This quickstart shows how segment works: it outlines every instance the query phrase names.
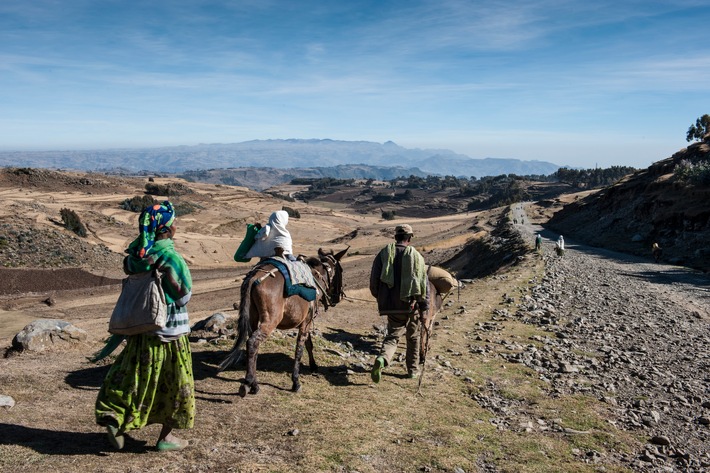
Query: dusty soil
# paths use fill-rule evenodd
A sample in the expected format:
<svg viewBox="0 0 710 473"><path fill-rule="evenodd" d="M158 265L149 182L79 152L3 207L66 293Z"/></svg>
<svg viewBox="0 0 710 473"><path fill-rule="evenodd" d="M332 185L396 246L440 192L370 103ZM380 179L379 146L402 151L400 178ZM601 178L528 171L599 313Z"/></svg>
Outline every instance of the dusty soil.
<svg viewBox="0 0 710 473"><path fill-rule="evenodd" d="M417 382L406 379L401 359L386 371L379 386L370 381L369 370L384 330L366 286L373 254L390 239L395 222L382 222L378 216L298 204L302 217L289 225L301 252L313 254L318 247L351 248L344 262L347 299L317 319L316 357L321 369L313 376L304 367L301 393L290 393L294 331L278 332L263 345L258 366L262 390L257 396L238 397L243 368L217 374L215 367L231 347L231 341L197 340L192 344L197 394L196 428L180 434L192 443L189 449L164 455L153 450L158 426L131 432L125 451L113 452L93 419L93 402L110 363L95 365L85 359L101 347L106 333L107 317L118 295L118 284L66 290L37 287L31 292L0 295L0 344L7 347L17 330L35 318L62 318L89 332L88 342L70 349L57 347L42 353L19 353L0 360L0 395L12 396L17 405L0 409L0 470L5 471L345 471L515 472L524 471L701 471L708 468L708 406L707 351L708 317L707 280L680 267L650 265L649 261L598 251L570 243L564 258L551 257L553 234L546 234L545 257L529 252L508 262L505 270L469 282L450 298L438 318L419 396ZM264 218L282 202L238 187L194 185L202 210L180 218L176 247L188 257L195 280L190 319L196 322L218 312L234 318L240 279L250 265L230 262L245 222ZM120 253L133 234L136 214L116 209L115 204L141 187L134 182L102 196L64 189L61 193L47 187L1 188L6 207L25 210L7 217L31 219L38 230L55 227L46 220L61 207L71 206L95 225L89 241ZM416 230L415 242L430 263L443 263L476 238L483 238L505 217L493 212L408 220ZM517 206L509 216L526 223L512 227L532 243L530 219ZM544 221L545 209L526 208L536 223ZM486 265L485 254L470 254L469 265ZM98 223L108 215L120 223L108 229ZM101 272L87 259L83 271L100 276Z"/></svg>

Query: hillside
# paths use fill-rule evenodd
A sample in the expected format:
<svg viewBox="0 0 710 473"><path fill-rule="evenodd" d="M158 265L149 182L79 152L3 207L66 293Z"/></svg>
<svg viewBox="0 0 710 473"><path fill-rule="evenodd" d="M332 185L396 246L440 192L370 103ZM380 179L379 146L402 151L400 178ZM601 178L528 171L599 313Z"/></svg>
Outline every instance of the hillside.
<svg viewBox="0 0 710 473"><path fill-rule="evenodd" d="M430 176L425 179L417 179L411 175L408 179L393 179L387 182L368 180L345 181L332 179L315 180L312 184L274 186L266 191L270 193L292 196L301 201L314 202L334 208L348 208L362 214L371 214L380 215L384 212L388 212L399 218L440 216L502 207L521 200L527 201L554 198L571 190L570 185L558 182L537 182L518 176L512 177L502 175L493 177L488 176L481 179L458 179L451 176L444 178Z"/></svg>
<svg viewBox="0 0 710 473"><path fill-rule="evenodd" d="M652 243L657 242L663 250L663 261L674 264L685 265L706 271L710 270L710 249L707 244L710 238L710 185L689 182L677 171L690 163L697 165L710 163L710 136L706 136L703 142L694 143L664 160L655 163L648 168L628 176L617 183L600 191L589 193L561 208L548 223L549 228L583 242L596 246L649 257Z"/></svg>
<svg viewBox="0 0 710 473"><path fill-rule="evenodd" d="M388 180L411 175L423 177L426 173L417 168L407 168L399 166L378 166L350 164L330 167L310 167L296 168L254 167L224 168L204 170L186 171L177 176L192 182L201 182L215 184L224 184L247 187L259 191L290 182L294 179L317 179L324 178L347 179L365 179Z"/></svg>

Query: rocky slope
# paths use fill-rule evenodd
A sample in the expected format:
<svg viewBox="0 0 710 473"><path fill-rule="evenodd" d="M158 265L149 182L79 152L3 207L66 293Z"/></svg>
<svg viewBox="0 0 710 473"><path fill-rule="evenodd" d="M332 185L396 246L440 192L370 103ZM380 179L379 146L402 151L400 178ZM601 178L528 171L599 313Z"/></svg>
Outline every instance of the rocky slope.
<svg viewBox="0 0 710 473"><path fill-rule="evenodd" d="M710 186L689 183L680 179L676 170L687 163L708 163L710 159L710 136L706 136L704 141L693 144L664 160L655 163L647 169L633 174L614 185L567 205L549 221L548 227L592 245L640 255L650 255L651 244L658 242L663 250L663 261L675 264L685 265L707 271L710 267L710 249L707 245L710 233Z"/></svg>
<svg viewBox="0 0 710 473"><path fill-rule="evenodd" d="M710 279L702 273L652 263L646 259L575 244L568 241L564 257L553 256L551 243L546 244L545 275L506 310L499 311L499 318L519 320L545 328L555 336L543 337L507 356L508 361L524 364L538 372L540 378L549 382L551 396L591 395L607 403L614 418L609 420L619 429L635 432L647 443L641 450L633 453L617 452L618 459L636 471L674 471L697 472L710 470L710 356L706 348L710 345L710 301L708 294Z"/></svg>

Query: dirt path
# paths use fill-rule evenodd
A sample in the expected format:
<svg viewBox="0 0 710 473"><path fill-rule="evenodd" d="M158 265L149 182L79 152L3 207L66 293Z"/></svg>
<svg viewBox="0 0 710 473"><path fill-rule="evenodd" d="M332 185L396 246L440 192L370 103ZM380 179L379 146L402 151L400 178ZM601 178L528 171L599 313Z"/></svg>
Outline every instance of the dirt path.
<svg viewBox="0 0 710 473"><path fill-rule="evenodd" d="M590 247L567 240L565 256L557 257L553 252L555 236L543 231L546 277L533 291L530 298L521 302L516 316L555 332L558 337L549 343L554 349L554 359L548 364L522 354L521 360L547 378L560 394L592 394L610 405L615 415L615 425L637 433L649 442L632 463L635 469L701 471L710 468L710 357L710 276L687 268L653 263L652 260ZM532 243L535 232L543 229L526 222L516 227ZM517 205L512 210L519 222L523 221L523 205ZM562 377L559 372L574 375Z"/></svg>

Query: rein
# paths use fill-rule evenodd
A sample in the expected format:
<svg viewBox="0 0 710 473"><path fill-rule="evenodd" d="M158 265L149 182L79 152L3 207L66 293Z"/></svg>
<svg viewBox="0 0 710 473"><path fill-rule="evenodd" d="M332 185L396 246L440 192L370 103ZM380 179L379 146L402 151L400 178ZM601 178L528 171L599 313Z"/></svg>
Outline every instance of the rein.
<svg viewBox="0 0 710 473"><path fill-rule="evenodd" d="M323 255L320 262L325 270L325 275L317 271L317 278L314 279L318 287L321 291L323 295L325 309L327 310L329 306L335 306L339 300L346 297L342 287L342 268L336 258L331 255ZM335 294L329 294L331 290L335 291Z"/></svg>
<svg viewBox="0 0 710 473"><path fill-rule="evenodd" d="M332 305L331 299L326 290L321 284L322 283L318 281L322 279L322 275L321 277L319 272L319 277L314 277L314 281L317 287L321 292L325 300L324 304L326 311L327 309L329 304Z"/></svg>
<svg viewBox="0 0 710 473"><path fill-rule="evenodd" d="M376 303L376 301L375 300L367 299L356 298L354 297L344 295L343 298L349 300L354 301L358 301L372 303Z"/></svg>

